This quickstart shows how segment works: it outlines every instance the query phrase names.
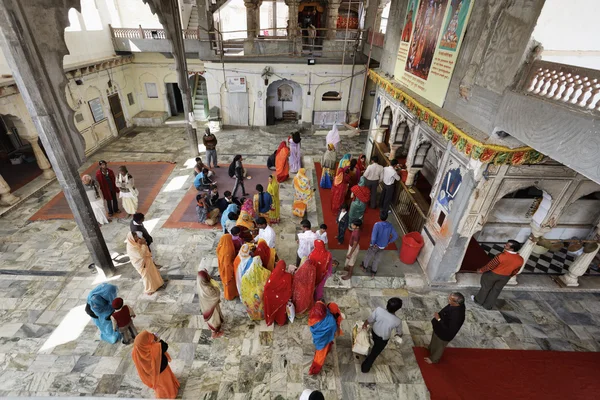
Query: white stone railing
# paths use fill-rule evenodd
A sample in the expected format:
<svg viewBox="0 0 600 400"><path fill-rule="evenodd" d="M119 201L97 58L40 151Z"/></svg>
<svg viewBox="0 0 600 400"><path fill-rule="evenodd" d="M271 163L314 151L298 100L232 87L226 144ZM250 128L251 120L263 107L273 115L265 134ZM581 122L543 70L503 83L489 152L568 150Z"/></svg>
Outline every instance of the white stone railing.
<svg viewBox="0 0 600 400"><path fill-rule="evenodd" d="M521 89L528 94L537 96L570 106L582 111L600 112L600 71L585 68L539 60L534 61L527 77Z"/></svg>

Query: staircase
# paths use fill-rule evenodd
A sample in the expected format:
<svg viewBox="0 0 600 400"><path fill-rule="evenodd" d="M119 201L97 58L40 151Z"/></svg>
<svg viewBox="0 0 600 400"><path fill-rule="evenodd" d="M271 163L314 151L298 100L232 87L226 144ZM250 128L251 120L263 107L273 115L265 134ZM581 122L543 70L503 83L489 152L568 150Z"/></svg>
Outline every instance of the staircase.
<svg viewBox="0 0 600 400"><path fill-rule="evenodd" d="M207 108L208 101L207 96L206 83L204 79L201 79L198 83L194 100L193 102L194 106L194 114L195 120L204 120L204 121L208 119L208 106Z"/></svg>
<svg viewBox="0 0 600 400"><path fill-rule="evenodd" d="M197 6L195 4L192 6L192 10L188 22L186 30L187 29L197 29L199 24L199 19Z"/></svg>

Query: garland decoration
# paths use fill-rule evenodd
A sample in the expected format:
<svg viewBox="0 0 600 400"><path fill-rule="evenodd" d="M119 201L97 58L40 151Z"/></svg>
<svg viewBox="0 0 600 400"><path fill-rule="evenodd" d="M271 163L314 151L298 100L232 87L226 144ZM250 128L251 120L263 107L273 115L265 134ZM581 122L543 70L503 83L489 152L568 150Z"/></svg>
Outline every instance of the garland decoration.
<svg viewBox="0 0 600 400"><path fill-rule="evenodd" d="M369 77L376 85L380 86L395 99L403 103L409 111L432 128L439 134L452 143L452 145L464 154L483 163L493 163L497 165L507 164L512 165L535 164L540 162L545 158L543 154L528 146L516 148L512 149L504 146L483 143L462 131L453 124L440 116L407 94L376 71L369 69Z"/></svg>

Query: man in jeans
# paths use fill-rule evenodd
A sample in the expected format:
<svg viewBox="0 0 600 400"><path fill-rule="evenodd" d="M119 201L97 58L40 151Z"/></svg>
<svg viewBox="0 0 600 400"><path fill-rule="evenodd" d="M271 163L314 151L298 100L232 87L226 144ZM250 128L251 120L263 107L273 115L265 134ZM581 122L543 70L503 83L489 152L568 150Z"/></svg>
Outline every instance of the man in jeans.
<svg viewBox="0 0 600 400"><path fill-rule="evenodd" d="M377 272L379 262L384 249L391 243L395 242L399 237L391 223L387 222L388 214L385 210L380 210L380 221L375 224L372 231L370 246L364 260L361 264L361 269L365 272L369 272L369 268L371 271L371 277L374 277Z"/></svg>
<svg viewBox="0 0 600 400"><path fill-rule="evenodd" d="M402 306L402 299L395 297L388 300L387 305L385 310L378 306L363 324L363 329L366 329L369 324L372 325L372 336L374 344L372 350L364 361L361 366L361 370L364 374L369 372L375 360L384 349L392 335L392 331L395 331L395 336L401 337L402 333L402 321L395 314Z"/></svg>
<svg viewBox="0 0 600 400"><path fill-rule="evenodd" d="M209 128L205 128L205 134L203 137L203 143L206 149L206 157L207 161L206 163L208 168L212 167L211 166L211 160L213 168L219 168L217 161L217 154L216 150L217 140L214 134L211 133Z"/></svg>

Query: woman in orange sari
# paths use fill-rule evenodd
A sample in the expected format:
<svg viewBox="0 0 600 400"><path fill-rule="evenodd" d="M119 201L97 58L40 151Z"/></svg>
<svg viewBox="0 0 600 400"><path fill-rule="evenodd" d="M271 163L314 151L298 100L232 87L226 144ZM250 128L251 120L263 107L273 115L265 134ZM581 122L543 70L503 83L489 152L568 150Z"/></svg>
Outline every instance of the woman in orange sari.
<svg viewBox="0 0 600 400"><path fill-rule="evenodd" d="M286 141L282 141L277 151L276 156L276 170L277 180L280 184L285 181L289 178L289 157L290 151L287 145Z"/></svg>
<svg viewBox="0 0 600 400"><path fill-rule="evenodd" d="M168 344L161 340L154 334L144 330L137 335L135 339L132 354L132 358L140 378L143 383L154 391L157 398L175 399L178 393L180 384L167 363L172 360L167 352Z"/></svg>
<svg viewBox="0 0 600 400"><path fill-rule="evenodd" d="M309 375L314 375L320 372L325 362L327 355L331 348L336 337L342 335L343 333L340 327L343 317L339 307L334 303L330 303L326 305L322 301L318 301L310 311L308 323L313 338L313 342L316 349L312 364L309 370Z"/></svg>
<svg viewBox="0 0 600 400"><path fill-rule="evenodd" d="M292 295L292 274L286 272L286 266L285 261L280 260L271 274L264 288L263 299L266 325L269 326L274 322L283 327L287 319L286 306L288 301Z"/></svg>
<svg viewBox="0 0 600 400"><path fill-rule="evenodd" d="M239 295L236 287L236 283L233 263L236 257L234 245L231 234L224 234L221 238L217 247L216 252L218 259L218 265L219 273L224 289L224 298L227 300L232 300Z"/></svg>
<svg viewBox="0 0 600 400"><path fill-rule="evenodd" d="M269 271L273 271L275 266L276 252L275 248L270 248L267 243L264 239L259 239L259 240L253 253L255 256L259 256L261 259L263 267L269 270Z"/></svg>
<svg viewBox="0 0 600 400"><path fill-rule="evenodd" d="M307 311L313 306L316 274L316 267L313 261L307 258L305 262L296 270L293 281L292 296L292 300L295 307L296 316Z"/></svg>

